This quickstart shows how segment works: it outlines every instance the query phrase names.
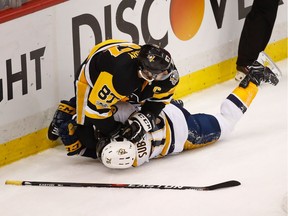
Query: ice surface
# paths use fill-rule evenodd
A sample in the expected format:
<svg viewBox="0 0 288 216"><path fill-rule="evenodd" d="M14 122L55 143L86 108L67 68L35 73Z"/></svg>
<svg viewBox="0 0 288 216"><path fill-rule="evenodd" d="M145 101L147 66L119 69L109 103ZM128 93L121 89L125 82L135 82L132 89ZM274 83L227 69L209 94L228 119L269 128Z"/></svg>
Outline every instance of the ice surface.
<svg viewBox="0 0 288 216"><path fill-rule="evenodd" d="M230 137L213 145L199 149L160 159L155 159L140 167L126 170L110 170L94 160L80 157L67 157L64 147L60 146L0 168L0 215L5 216L111 216L113 215L162 216L188 215L205 216L281 216L288 215L283 210L285 195L287 200L287 78L287 59L277 63L282 70L283 76L278 86L263 85L251 106L239 123ZM199 186L208 185L228 180L238 180L243 184L240 186L216 191L185 191L141 189L85 188L66 188L18 186L4 185L6 179L44 181L94 182L113 183L131 183L184 185ZM238 84L233 80L215 86L184 98L185 107L194 113L198 112L214 114L218 112L221 102L234 88Z"/></svg>

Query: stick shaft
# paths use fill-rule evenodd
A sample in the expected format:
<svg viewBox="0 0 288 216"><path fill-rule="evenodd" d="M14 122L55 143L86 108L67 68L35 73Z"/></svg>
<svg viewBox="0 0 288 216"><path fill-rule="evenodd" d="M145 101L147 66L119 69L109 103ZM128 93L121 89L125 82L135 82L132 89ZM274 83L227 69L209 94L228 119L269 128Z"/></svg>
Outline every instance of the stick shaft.
<svg viewBox="0 0 288 216"><path fill-rule="evenodd" d="M11 180L7 180L4 184L10 185L31 186L38 186L59 187L87 187L108 188L129 188L148 189L179 190L200 190L204 191L220 189L224 188L233 187L240 185L240 182L234 180L223 182L221 183L208 186L199 187L195 186L186 186L164 185L158 185L152 184L154 185L140 184L119 184L101 183L97 183L65 182L57 182L35 181L23 181Z"/></svg>

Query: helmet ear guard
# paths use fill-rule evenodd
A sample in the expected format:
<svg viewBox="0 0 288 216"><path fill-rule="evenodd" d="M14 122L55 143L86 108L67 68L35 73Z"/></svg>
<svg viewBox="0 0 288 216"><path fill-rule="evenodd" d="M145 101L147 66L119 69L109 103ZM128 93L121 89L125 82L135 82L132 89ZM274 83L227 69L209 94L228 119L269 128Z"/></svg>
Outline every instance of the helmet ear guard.
<svg viewBox="0 0 288 216"><path fill-rule="evenodd" d="M101 161L106 167L114 169L123 169L128 168L132 166L136 157L136 146L131 142L127 140L122 141L118 141L112 140L109 144L104 147L101 154Z"/></svg>

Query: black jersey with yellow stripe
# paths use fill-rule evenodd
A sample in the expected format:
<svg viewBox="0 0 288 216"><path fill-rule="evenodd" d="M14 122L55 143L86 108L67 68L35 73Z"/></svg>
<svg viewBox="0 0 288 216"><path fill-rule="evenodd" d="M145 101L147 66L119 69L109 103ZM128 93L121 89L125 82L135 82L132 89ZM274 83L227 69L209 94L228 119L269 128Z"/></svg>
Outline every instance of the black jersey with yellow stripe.
<svg viewBox="0 0 288 216"><path fill-rule="evenodd" d="M117 125L113 118L113 105L120 101L128 101L138 103L144 103L143 108L148 110L157 116L163 108L170 100L173 94L176 85L173 76L176 77L175 72L166 80L149 83L138 76L139 67L137 57L141 47L137 44L119 40L107 40L95 46L92 50L82 66L78 78L75 83L76 87L77 109L77 124L93 124L105 134L109 134L116 129Z"/></svg>
<svg viewBox="0 0 288 216"><path fill-rule="evenodd" d="M168 77L164 80L158 81L154 81L150 83L149 84L145 81L140 90L140 88L133 92L133 93L129 99L134 102L143 103L142 109L140 109L144 112L150 112L154 114L156 116L158 116L161 111L165 106L166 104L170 103L171 100L174 94L175 90L176 87L179 82L179 76L178 72L175 67L173 63L167 71L171 72L169 77Z"/></svg>

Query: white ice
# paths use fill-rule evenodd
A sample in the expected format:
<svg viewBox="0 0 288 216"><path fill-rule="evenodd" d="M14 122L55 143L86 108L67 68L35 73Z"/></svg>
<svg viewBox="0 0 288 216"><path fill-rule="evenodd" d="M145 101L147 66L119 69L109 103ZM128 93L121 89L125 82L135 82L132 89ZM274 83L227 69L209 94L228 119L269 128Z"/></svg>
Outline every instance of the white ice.
<svg viewBox="0 0 288 216"><path fill-rule="evenodd" d="M0 168L0 215L5 216L109 216L115 215L160 216L173 216L177 215L186 216L281 216L287 215L284 210L287 197L287 78L287 59L277 63L283 72L283 76L278 86L263 85L254 101L229 138L207 147L160 159L155 159L140 167L126 170L111 170L105 167L95 160L78 157L67 157L63 146L56 147L14 163ZM187 190L183 191L151 189L80 188L16 186L4 184L7 179L20 180L85 182L156 184L203 186L234 179L242 182L241 186L214 191L199 191ZM193 113L199 112L212 114L218 112L221 102L237 85L236 81L231 80L184 98L185 106Z"/></svg>

